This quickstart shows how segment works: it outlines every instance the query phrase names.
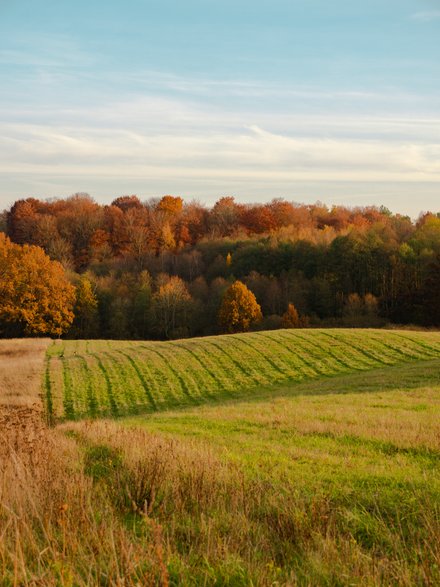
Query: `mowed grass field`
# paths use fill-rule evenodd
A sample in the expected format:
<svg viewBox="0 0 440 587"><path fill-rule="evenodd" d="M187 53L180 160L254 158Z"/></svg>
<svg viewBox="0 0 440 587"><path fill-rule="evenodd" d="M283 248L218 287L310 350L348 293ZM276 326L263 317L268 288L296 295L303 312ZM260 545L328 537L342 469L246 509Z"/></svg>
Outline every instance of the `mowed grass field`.
<svg viewBox="0 0 440 587"><path fill-rule="evenodd" d="M44 390L46 409L56 428L78 444L85 473L100 488L130 531L136 544L153 535L159 543L156 584L193 585L440 585L440 333L372 330L287 330L167 342L73 341L54 342L47 351ZM141 576L136 564L127 584L135 584Z"/></svg>
<svg viewBox="0 0 440 587"><path fill-rule="evenodd" d="M103 416L119 416L160 411L166 409L237 399L285 384L295 384L308 380L364 371L412 362L440 358L440 337L438 333L370 330L287 330L183 340L170 342L104 341L54 341L48 352L45 385L48 412L54 417L72 419Z"/></svg>

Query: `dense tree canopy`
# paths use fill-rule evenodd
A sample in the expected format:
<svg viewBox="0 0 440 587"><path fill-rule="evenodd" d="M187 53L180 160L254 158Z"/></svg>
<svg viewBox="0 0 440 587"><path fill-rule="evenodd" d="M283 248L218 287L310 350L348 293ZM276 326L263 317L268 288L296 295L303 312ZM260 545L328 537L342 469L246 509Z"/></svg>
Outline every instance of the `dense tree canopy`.
<svg viewBox="0 0 440 587"><path fill-rule="evenodd" d="M263 204L242 204L230 196L221 197L212 208L171 195L142 202L135 194L118 197L109 205L100 205L86 194L79 193L69 198L47 201L30 198L18 201L0 216L0 227L15 244L40 246L50 258L61 263L73 284L78 287L75 310L77 317L67 336L99 336L109 338L166 338L219 333L218 315L224 291L239 279L254 295L264 317L258 328L276 328L293 321L288 305L292 303L299 315L301 325L322 326L376 326L390 322L438 326L438 256L440 252L440 214L425 213L416 221L381 207L349 208L321 204L301 205L279 199ZM97 303L93 309L90 292ZM84 304L87 297L92 305Z"/></svg>

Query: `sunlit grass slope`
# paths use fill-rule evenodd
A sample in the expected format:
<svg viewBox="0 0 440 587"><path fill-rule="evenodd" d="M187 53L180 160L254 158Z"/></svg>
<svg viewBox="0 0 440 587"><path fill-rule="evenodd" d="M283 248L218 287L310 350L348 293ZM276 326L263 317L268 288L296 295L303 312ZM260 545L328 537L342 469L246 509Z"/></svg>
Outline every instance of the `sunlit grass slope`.
<svg viewBox="0 0 440 587"><path fill-rule="evenodd" d="M303 586L440 585L440 359L431 359L273 387L255 390L244 399L129 417L117 421L69 422L61 425L81 440L98 471L105 465L105 484L112 495L118 496L130 480L130 498L148 508L149 516L160 524L168 547L167 567L172 585ZM119 457L121 470L113 471L113 459Z"/></svg>
<svg viewBox="0 0 440 587"><path fill-rule="evenodd" d="M228 456L236 455L241 461L247 451L265 447L264 459L271 463L271 467L283 460L293 469L307 462L316 462L322 447L330 470L335 464L343 466L342 460L351 454L351 462L347 470L360 470L354 466L357 456L380 455L384 457L381 467L385 472L388 457L398 456L400 465L407 459L421 458L436 461L440 465L440 366L440 358L431 361L381 368L364 373L355 373L317 381L316 380L264 390L251 397L233 402L175 410L144 416L127 417L122 422L183 437L200 438L227 448ZM257 459L250 455L249 462L261 464L262 453ZM335 461L328 458L333 451L337 457ZM289 453L283 456L286 446Z"/></svg>
<svg viewBox="0 0 440 587"><path fill-rule="evenodd" d="M417 361L440 358L440 333L373 330L286 330L165 342L116 341L56 341L48 350L45 382L47 409L53 416L71 419L84 417L119 416L160 411L166 409L223 401L244 396L254 396L260 392L277 386Z"/></svg>

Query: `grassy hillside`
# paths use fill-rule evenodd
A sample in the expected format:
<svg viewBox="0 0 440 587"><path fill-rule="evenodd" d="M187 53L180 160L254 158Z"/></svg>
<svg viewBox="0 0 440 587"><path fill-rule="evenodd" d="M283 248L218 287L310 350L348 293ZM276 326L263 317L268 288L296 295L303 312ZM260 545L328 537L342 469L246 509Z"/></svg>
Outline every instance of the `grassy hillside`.
<svg viewBox="0 0 440 587"><path fill-rule="evenodd" d="M160 525L167 546L167 570L171 584L194 585L303 585L307 586L332 585L439 585L440 573L440 359L432 359L259 390L241 401L231 401L126 418L115 424L101 421L66 423L61 427L82 442L91 473L105 486L116 503L133 501Z"/></svg>
<svg viewBox="0 0 440 587"><path fill-rule="evenodd" d="M155 585L264 586L440 585L440 333L334 330L271 332L160 343L105 341L53 342L47 350L43 374L45 343L31 344L26 348L11 340L3 350L9 369L1 379L0 424L0 527L0 585L119 586ZM44 427L37 404L39 377L44 381L45 404L53 426Z"/></svg>
<svg viewBox="0 0 440 587"><path fill-rule="evenodd" d="M55 341L48 352L46 379L46 396L48 410L56 417L74 419L83 417L116 416L150 412L236 398L284 384L368 370L381 367L440 357L440 333L371 330L284 330L278 331L165 342L81 341Z"/></svg>

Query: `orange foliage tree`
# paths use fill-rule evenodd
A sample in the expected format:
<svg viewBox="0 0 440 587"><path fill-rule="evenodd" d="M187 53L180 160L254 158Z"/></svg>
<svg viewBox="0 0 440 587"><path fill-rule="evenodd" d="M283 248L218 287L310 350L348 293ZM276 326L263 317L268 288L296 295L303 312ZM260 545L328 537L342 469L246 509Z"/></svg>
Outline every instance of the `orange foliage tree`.
<svg viewBox="0 0 440 587"><path fill-rule="evenodd" d="M307 317L300 317L298 311L293 303L289 303L287 311L283 314L282 318L282 322L281 324L283 328L302 328L308 326L308 321Z"/></svg>
<svg viewBox="0 0 440 587"><path fill-rule="evenodd" d="M228 288L224 294L218 317L221 328L226 332L230 333L247 331L253 323L259 322L262 318L261 308L256 299L254 294L240 281L236 281Z"/></svg>
<svg viewBox="0 0 440 587"><path fill-rule="evenodd" d="M157 205L157 210L165 213L171 216L176 216L182 212L183 205L183 201L181 197L176 197L169 195L165 195L167 196L163 196Z"/></svg>
<svg viewBox="0 0 440 587"><path fill-rule="evenodd" d="M7 222L8 234L10 235L14 242L22 244L35 244L35 239L37 232L37 225L39 216L38 211L40 205L41 205L39 201L33 198L27 198L29 199L16 201L7 215Z"/></svg>
<svg viewBox="0 0 440 587"><path fill-rule="evenodd" d="M3 334L48 335L59 336L69 328L73 320L74 316L72 309L75 299L75 288L68 282L62 266L59 262L51 260L40 247L26 245L22 246L13 243L4 234L0 232L0 330Z"/></svg>

